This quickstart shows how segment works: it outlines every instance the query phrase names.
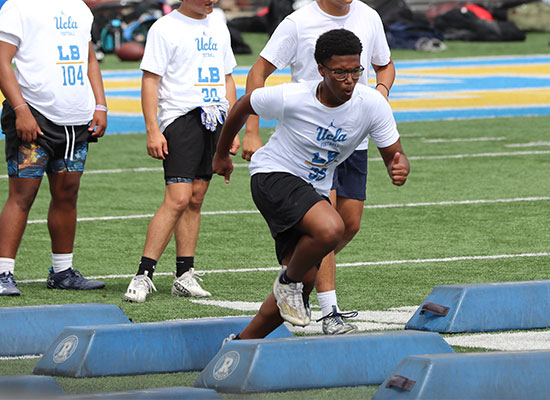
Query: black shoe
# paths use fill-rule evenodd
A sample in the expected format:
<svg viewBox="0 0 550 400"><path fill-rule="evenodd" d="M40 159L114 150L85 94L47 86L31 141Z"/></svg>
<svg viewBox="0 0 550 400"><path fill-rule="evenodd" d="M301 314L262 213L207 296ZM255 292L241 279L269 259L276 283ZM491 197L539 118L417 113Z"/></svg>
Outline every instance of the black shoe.
<svg viewBox="0 0 550 400"><path fill-rule="evenodd" d="M57 273L53 272L53 268L49 268L50 273L47 280L47 288L52 289L84 290L88 290L99 289L105 287L105 282L88 280L81 275L79 271L70 268L64 271Z"/></svg>

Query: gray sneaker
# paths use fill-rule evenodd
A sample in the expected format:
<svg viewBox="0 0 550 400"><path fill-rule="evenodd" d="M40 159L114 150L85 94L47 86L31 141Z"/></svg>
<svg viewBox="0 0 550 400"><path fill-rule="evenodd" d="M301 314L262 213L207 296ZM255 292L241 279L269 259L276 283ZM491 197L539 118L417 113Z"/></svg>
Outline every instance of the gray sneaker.
<svg viewBox="0 0 550 400"><path fill-rule="evenodd" d="M286 284L281 284L279 279L286 270L286 266L284 266L279 273L273 285L273 293L282 318L293 325L298 326L307 326L310 322L310 317L307 308L305 307L302 294L303 290L303 283L301 282Z"/></svg>
<svg viewBox="0 0 550 400"><path fill-rule="evenodd" d="M12 273L8 272L9 273L4 273L0 274L0 296L18 296L22 293L16 288L17 284Z"/></svg>
<svg viewBox="0 0 550 400"><path fill-rule="evenodd" d="M316 321L318 322L323 321L322 326L323 333L326 335L339 335L353 333L357 331L357 326L353 324L349 323L343 321L343 318L352 318L357 316L359 312L355 311L342 313L337 312L337 307L333 305L333 311L327 315Z"/></svg>

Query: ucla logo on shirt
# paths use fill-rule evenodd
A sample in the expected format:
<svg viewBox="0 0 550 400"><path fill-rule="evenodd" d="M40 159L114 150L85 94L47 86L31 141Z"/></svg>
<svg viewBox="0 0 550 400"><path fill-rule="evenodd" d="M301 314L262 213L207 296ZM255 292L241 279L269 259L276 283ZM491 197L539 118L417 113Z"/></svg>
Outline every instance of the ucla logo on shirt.
<svg viewBox="0 0 550 400"><path fill-rule="evenodd" d="M65 16L63 12L62 11L60 16L54 17L55 21L55 25L57 30L74 30L78 29L78 25L76 21L70 16Z"/></svg>
<svg viewBox="0 0 550 400"><path fill-rule="evenodd" d="M195 41L197 46L197 50L200 52L204 52L217 51L218 49L218 44L214 41L212 37L207 37L203 33L203 37L199 38L195 38Z"/></svg>
<svg viewBox="0 0 550 400"><path fill-rule="evenodd" d="M331 144L336 146L340 143L347 141L347 134L342 132L342 128L337 128L334 124L334 119L327 128L318 127L316 130L317 134L316 140L320 142L324 142L322 146L326 145L325 143Z"/></svg>

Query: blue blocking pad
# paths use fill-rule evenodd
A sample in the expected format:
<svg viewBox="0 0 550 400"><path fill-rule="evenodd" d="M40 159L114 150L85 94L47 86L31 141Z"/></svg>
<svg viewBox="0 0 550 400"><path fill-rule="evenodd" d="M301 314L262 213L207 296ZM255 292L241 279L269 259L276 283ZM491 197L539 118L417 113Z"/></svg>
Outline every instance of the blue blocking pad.
<svg viewBox="0 0 550 400"><path fill-rule="evenodd" d="M427 332L396 331L388 332L350 335L305 337L285 339L270 339L236 340L228 342L210 362L200 374L195 382L196 387L212 388L219 392L240 393L281 391L350 386L380 384L405 356L413 354L453 353L454 351L439 334Z"/></svg>
<svg viewBox="0 0 550 400"><path fill-rule="evenodd" d="M53 377L26 375L15 375L11 376L0 376L0 399L46 399L53 398L57 399L65 395L65 393Z"/></svg>
<svg viewBox="0 0 550 400"><path fill-rule="evenodd" d="M15 356L43 354L66 326L76 326L100 324L130 324L129 320L120 307L113 305L89 303L91 304L77 304L7 307L0 307L0 356Z"/></svg>
<svg viewBox="0 0 550 400"><path fill-rule="evenodd" d="M224 339L232 333L238 333L248 325L252 317L226 317L222 318L211 318L116 325L104 325L66 328L52 344L35 366L33 374L74 377L89 377L119 375L131 375L202 370L216 354L220 348ZM292 337L292 333L283 325L271 333L272 337Z"/></svg>
<svg viewBox="0 0 550 400"><path fill-rule="evenodd" d="M547 399L550 392L550 379L548 379L548 365L550 365L550 351L532 351L530 352L509 352L467 353L428 355L417 355L406 357L382 384L373 397L373 400L390 399L394 400L407 399Z"/></svg>
<svg viewBox="0 0 550 400"><path fill-rule="evenodd" d="M136 390L120 392L101 393L85 394L67 397L66 400L94 400L98 399L129 400L221 400L221 397L214 390L206 389L200 389L189 387L169 387L167 388L163 388Z"/></svg>
<svg viewBox="0 0 550 400"><path fill-rule="evenodd" d="M540 280L538 281L523 281L436 286L406 325L405 329L423 330L444 333L481 332L550 328L550 307L545 306L550 303L550 280Z"/></svg>

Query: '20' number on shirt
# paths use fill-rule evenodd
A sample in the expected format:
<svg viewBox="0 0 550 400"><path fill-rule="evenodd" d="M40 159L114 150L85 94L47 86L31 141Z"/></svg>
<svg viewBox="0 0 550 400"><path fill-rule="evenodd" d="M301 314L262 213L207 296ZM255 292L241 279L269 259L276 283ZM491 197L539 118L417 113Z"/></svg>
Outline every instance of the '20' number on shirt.
<svg viewBox="0 0 550 400"><path fill-rule="evenodd" d="M218 84L220 81L220 73L218 67L212 67L208 68L208 71L203 71L203 67L198 67L198 82L201 84ZM216 87L205 87L200 90L203 95L203 102L219 102L220 100Z"/></svg>
<svg viewBox="0 0 550 400"><path fill-rule="evenodd" d="M82 63L80 60L80 51L78 46L74 45L70 45L67 49L62 46L58 46L59 56L59 64L61 65L63 78L63 86L73 86L77 84L84 85L84 76L82 67Z"/></svg>

